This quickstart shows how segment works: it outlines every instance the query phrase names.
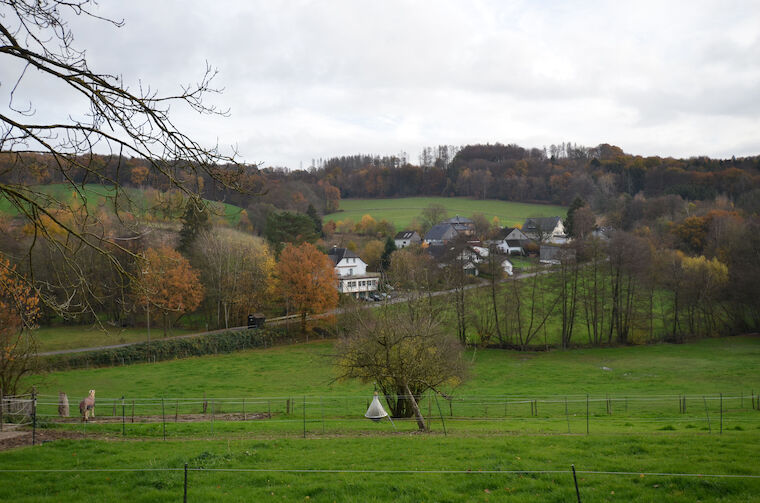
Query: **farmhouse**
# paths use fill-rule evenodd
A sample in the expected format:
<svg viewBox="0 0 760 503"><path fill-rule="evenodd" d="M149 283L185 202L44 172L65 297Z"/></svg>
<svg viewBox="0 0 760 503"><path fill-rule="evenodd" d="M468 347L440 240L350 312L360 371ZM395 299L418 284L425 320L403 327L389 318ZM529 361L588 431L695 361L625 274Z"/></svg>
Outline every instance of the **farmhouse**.
<svg viewBox="0 0 760 503"><path fill-rule="evenodd" d="M439 268L443 268L449 265L459 264L466 273L471 275L478 276L479 272L477 266L484 261L482 253L485 253L486 258L488 255L488 250L484 248L467 245L468 246L453 246L433 245L426 248L427 253L437 262Z"/></svg>
<svg viewBox="0 0 760 503"><path fill-rule="evenodd" d="M474 223L471 219L457 215L455 217L445 220L440 224L448 224L452 226L457 233L457 234L470 235L474 233Z"/></svg>
<svg viewBox="0 0 760 503"><path fill-rule="evenodd" d="M451 241L457 236L457 232L451 224L447 223L441 223L432 227L426 234L424 240L425 243L432 246L438 246L446 244Z"/></svg>
<svg viewBox="0 0 760 503"><path fill-rule="evenodd" d="M540 217L528 218L523 225L522 232L529 238L539 243L544 242L555 244L563 244L569 242L562 220L558 215L554 217Z"/></svg>
<svg viewBox="0 0 760 503"><path fill-rule="evenodd" d="M338 278L338 292L351 295L357 298L363 298L367 296L369 292L377 291L379 284L380 274L366 271L367 265L357 254L346 248L333 247L327 255L333 262L335 266L335 271Z"/></svg>
<svg viewBox="0 0 760 503"><path fill-rule="evenodd" d="M395 245L397 249L405 248L412 245L419 244L423 241L422 240L418 233L414 231L405 230L405 231L398 232L394 238Z"/></svg>
<svg viewBox="0 0 760 503"><path fill-rule="evenodd" d="M494 240L489 241L489 244L495 245L500 252L509 255L525 255L524 246L530 239L518 228L504 227L499 233Z"/></svg>

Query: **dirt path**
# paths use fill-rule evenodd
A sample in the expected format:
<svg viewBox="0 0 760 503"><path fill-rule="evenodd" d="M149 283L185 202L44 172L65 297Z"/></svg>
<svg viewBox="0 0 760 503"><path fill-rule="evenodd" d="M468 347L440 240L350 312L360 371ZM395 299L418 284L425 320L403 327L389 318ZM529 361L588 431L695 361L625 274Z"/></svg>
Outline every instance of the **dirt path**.
<svg viewBox="0 0 760 503"><path fill-rule="evenodd" d="M21 428L16 425L3 424L3 432L0 432L0 452L19 447L32 446L32 433L31 429ZM37 429L34 440L36 445L40 445L44 443L66 438L70 438L77 439L82 438L82 434L78 432L41 429Z"/></svg>

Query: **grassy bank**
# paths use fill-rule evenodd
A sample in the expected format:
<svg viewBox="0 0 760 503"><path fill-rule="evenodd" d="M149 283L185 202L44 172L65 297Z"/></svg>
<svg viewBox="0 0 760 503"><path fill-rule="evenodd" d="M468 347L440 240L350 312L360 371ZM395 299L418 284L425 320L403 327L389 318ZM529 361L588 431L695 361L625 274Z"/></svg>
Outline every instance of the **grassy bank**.
<svg viewBox="0 0 760 503"><path fill-rule="evenodd" d="M41 327L34 332L40 352L79 348L95 347L109 345L146 341L148 337L147 328L125 328L106 326L80 325L82 326L65 326ZM200 332L196 329L173 328L166 336L174 336ZM163 329L154 326L151 330L151 339L156 340L164 337Z"/></svg>
<svg viewBox="0 0 760 503"><path fill-rule="evenodd" d="M470 378L457 392L463 394L498 395L510 394L541 395L618 392L641 393L716 393L727 390L760 389L760 336L743 336L717 339L707 339L684 345L663 344L644 346L527 353L499 350L470 350L465 357L473 363ZM119 367L65 371L33 376L26 380L26 384L35 384L42 394L55 394L62 389L75 397L96 386L102 397L146 396L200 397L204 394L217 397L312 395L346 395L372 392L372 386L354 382L334 382L332 342L324 341L221 355Z"/></svg>

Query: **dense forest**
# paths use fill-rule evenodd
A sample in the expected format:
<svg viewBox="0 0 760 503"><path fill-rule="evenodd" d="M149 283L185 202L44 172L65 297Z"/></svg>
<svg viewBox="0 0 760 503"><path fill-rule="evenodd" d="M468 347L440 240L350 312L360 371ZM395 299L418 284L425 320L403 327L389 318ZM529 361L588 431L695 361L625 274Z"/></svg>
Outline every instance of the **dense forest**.
<svg viewBox="0 0 760 503"><path fill-rule="evenodd" d="M631 229L645 200L658 199L661 205L677 205L684 201L706 201L721 197L727 198L737 208L753 214L760 210L760 156L727 159L643 157L624 153L620 147L604 144L590 148L565 143L541 149L498 144L489 145L444 146L423 148L418 164L410 164L404 157L359 155L339 157L313 163L309 169L292 171L248 165L222 166L217 169L235 179L237 191L222 187L208 176L192 175L178 167L176 177L208 199L227 202L245 208L256 232L263 234L268 213L278 210L305 212L311 204L322 214L337 210L340 198L381 198L411 196L459 196L569 205L577 196L588 202L597 213L610 215L609 225ZM168 176L150 171L142 159L94 155L84 163L91 169L60 169L52 157L3 153L0 157L0 182L27 185L63 182L112 184L166 190L171 186Z"/></svg>

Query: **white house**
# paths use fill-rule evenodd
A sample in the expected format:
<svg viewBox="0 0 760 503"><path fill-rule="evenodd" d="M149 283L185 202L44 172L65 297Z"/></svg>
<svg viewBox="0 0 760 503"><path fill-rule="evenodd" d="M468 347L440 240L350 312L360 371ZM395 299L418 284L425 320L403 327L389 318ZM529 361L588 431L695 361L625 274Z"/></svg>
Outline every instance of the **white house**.
<svg viewBox="0 0 760 503"><path fill-rule="evenodd" d="M558 216L553 217L543 217L527 218L522 228L522 232L531 239L539 243L544 242L555 244L566 244L569 240L562 219Z"/></svg>
<svg viewBox="0 0 760 503"><path fill-rule="evenodd" d="M502 229L494 240L489 241L489 244L495 245L500 252L509 255L525 255L523 245L530 240L519 228L512 228L506 227Z"/></svg>
<svg viewBox="0 0 760 503"><path fill-rule="evenodd" d="M395 245L397 249L402 249L415 244L419 245L422 241L422 240L418 233L414 231L405 230L398 233L394 238Z"/></svg>
<svg viewBox="0 0 760 503"><path fill-rule="evenodd" d="M357 298L366 297L368 293L378 290L380 277L380 273L366 272L367 264L355 253L349 249L343 248L333 247L327 255L333 261L338 279L338 292L351 295Z"/></svg>

